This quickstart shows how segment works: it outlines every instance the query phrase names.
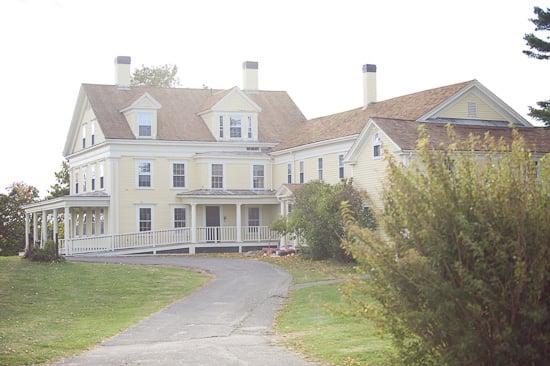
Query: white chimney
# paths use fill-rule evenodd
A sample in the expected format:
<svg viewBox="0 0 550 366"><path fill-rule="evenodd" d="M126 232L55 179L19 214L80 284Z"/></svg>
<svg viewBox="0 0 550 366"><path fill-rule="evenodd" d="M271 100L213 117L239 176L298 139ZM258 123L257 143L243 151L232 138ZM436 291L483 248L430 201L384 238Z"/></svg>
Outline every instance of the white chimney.
<svg viewBox="0 0 550 366"><path fill-rule="evenodd" d="M250 91L258 91L258 62L250 61L244 61L243 64L243 90Z"/></svg>
<svg viewBox="0 0 550 366"><path fill-rule="evenodd" d="M115 84L120 88L129 88L131 83L131 75L130 71L131 57L129 56L117 56L115 59Z"/></svg>
<svg viewBox="0 0 550 366"><path fill-rule="evenodd" d="M372 64L366 64L362 66L363 74L363 108L367 108L369 104L377 101L377 96L376 73L376 65Z"/></svg>

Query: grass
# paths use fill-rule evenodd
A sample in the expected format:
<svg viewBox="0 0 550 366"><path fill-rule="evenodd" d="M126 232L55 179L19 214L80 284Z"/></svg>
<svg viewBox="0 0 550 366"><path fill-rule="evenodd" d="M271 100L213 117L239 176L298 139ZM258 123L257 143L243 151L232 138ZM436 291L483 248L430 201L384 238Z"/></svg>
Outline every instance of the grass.
<svg viewBox="0 0 550 366"><path fill-rule="evenodd" d="M78 263L39 264L23 260L17 257L0 257L0 365L27 365L44 363L75 355L120 332L147 316L188 295L207 281L208 277L199 273L179 268Z"/></svg>
<svg viewBox="0 0 550 366"><path fill-rule="evenodd" d="M345 282L336 284L313 286L291 291L288 302L277 318L275 330L282 340L283 344L313 358L336 365L345 365L349 366L368 365L372 366L388 364L392 349L390 337L383 337L375 327L374 323L365 318L350 314L348 305L343 301L339 286L346 286ZM298 284L333 279L345 279L355 275L353 264L341 264L331 261L313 261L305 260L298 256L290 257L269 258L265 260L281 266L294 276L294 283Z"/></svg>

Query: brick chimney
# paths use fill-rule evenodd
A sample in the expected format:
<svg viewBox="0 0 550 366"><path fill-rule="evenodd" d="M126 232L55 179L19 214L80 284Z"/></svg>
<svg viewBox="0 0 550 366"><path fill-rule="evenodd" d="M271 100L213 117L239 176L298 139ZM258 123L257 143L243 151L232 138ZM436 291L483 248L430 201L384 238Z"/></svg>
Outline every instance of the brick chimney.
<svg viewBox="0 0 550 366"><path fill-rule="evenodd" d="M122 89L130 87L131 75L130 71L131 57L129 56L117 56L115 59L115 83L118 87Z"/></svg>
<svg viewBox="0 0 550 366"><path fill-rule="evenodd" d="M367 108L369 104L373 103L377 101L377 96L376 73L376 65L372 64L366 64L362 66L363 74L363 108Z"/></svg>
<svg viewBox="0 0 550 366"><path fill-rule="evenodd" d="M258 91L258 62L250 61L244 61L243 64L243 90L248 91Z"/></svg>

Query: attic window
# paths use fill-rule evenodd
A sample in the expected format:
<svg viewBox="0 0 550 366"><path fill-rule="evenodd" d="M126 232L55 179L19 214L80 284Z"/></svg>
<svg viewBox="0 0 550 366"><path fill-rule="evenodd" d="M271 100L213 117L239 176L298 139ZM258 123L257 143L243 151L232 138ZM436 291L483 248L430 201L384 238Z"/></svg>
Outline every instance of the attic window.
<svg viewBox="0 0 550 366"><path fill-rule="evenodd" d="M381 139L379 134L377 131L373 137L373 156L376 158L381 156Z"/></svg>
<svg viewBox="0 0 550 366"><path fill-rule="evenodd" d="M139 137L150 137L152 136L152 132L153 114L150 112L139 112L138 115L138 119Z"/></svg>
<svg viewBox="0 0 550 366"><path fill-rule="evenodd" d="M467 105L467 115L470 117L476 117L477 115L477 103L473 102L468 102Z"/></svg>

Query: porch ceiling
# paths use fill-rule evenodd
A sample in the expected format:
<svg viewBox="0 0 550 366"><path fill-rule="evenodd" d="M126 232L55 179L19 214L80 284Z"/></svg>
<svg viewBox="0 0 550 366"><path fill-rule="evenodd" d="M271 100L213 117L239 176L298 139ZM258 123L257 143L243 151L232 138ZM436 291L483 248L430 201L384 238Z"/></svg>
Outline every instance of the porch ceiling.
<svg viewBox="0 0 550 366"><path fill-rule="evenodd" d="M222 190L200 189L187 192L182 192L177 194L177 198L184 200L192 200L197 203L206 203L210 204L217 203L217 204L224 203L240 203L263 204L277 204L276 194L276 190Z"/></svg>

